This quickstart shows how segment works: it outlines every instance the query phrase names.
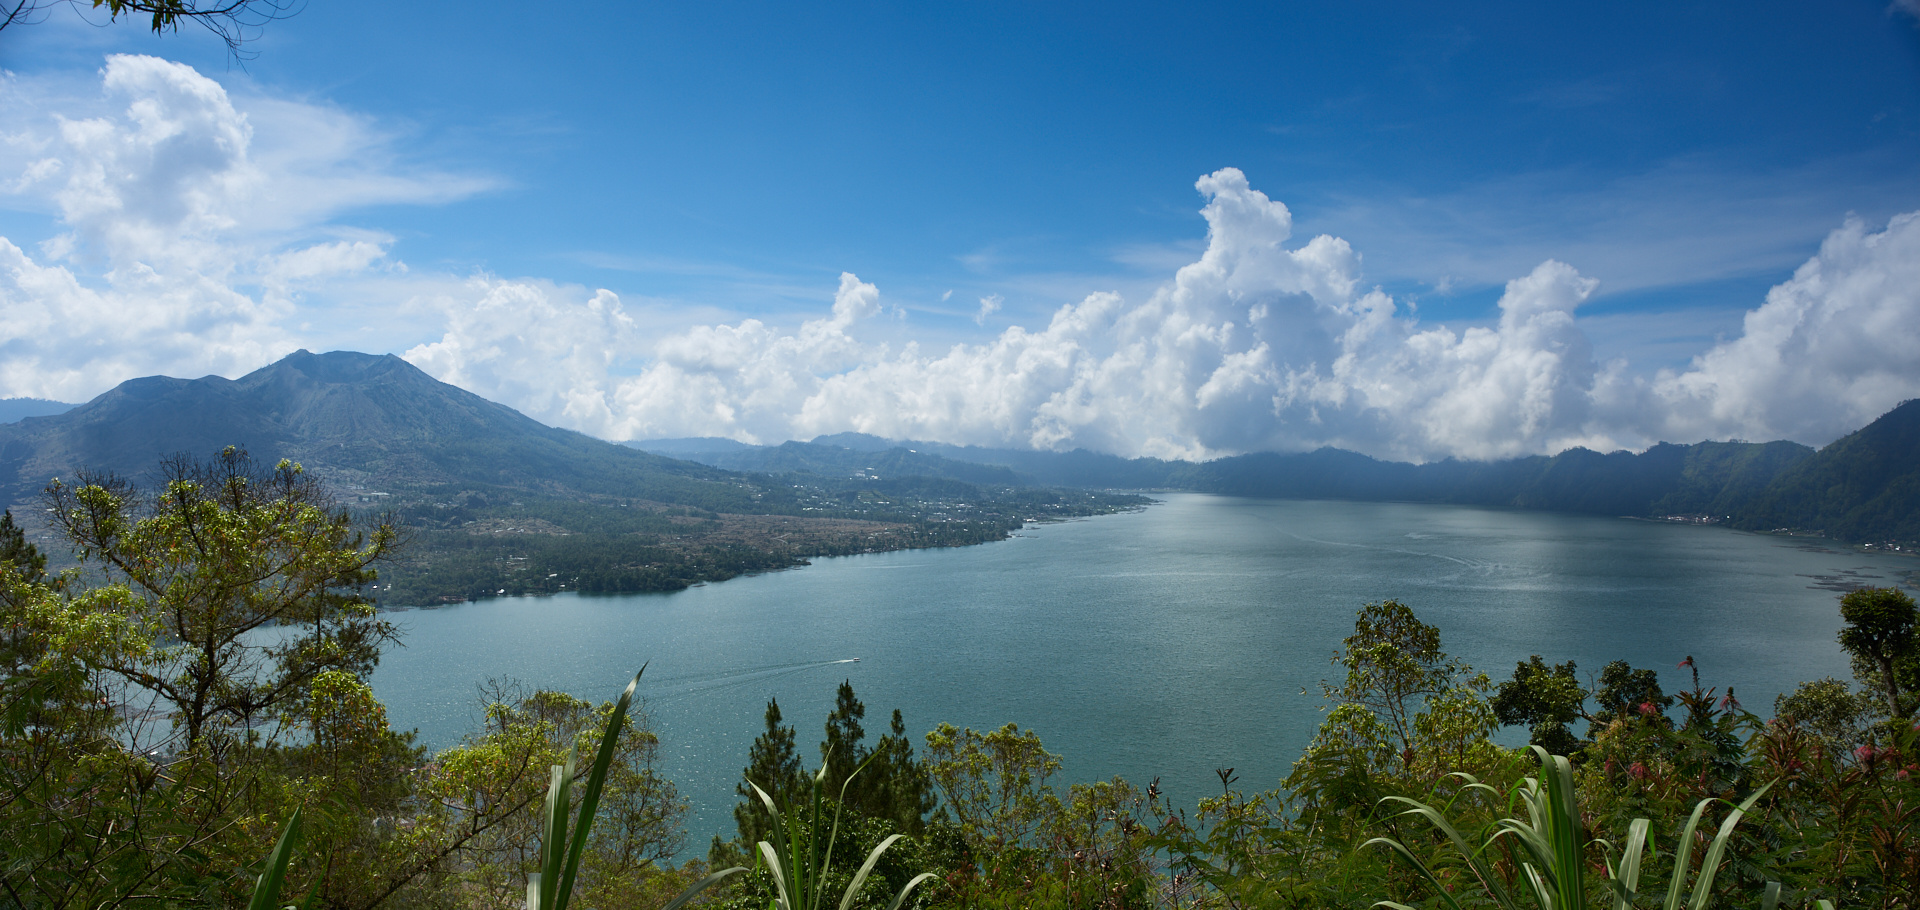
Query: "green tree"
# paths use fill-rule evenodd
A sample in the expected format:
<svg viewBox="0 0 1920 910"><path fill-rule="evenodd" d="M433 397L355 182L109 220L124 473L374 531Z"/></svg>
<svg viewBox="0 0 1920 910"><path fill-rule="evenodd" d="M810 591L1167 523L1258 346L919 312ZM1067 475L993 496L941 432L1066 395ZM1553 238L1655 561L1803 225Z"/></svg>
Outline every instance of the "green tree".
<svg viewBox="0 0 1920 910"><path fill-rule="evenodd" d="M1349 845L1377 813L1380 799L1389 794L1428 793L1460 772L1484 776L1502 765L1505 753L1489 738L1499 724L1488 698L1491 680L1445 654L1438 629L1419 621L1411 609L1395 600L1365 605L1356 615L1355 630L1333 662L1348 669L1342 684L1322 683L1322 692L1331 704L1325 720L1282 784L1293 805L1289 807L1332 842Z"/></svg>
<svg viewBox="0 0 1920 910"><path fill-rule="evenodd" d="M1836 756L1858 742L1875 705L1870 697L1853 692L1847 682L1831 677L1801 683L1793 692L1777 696L1775 703L1775 715L1782 722L1798 726L1811 736L1830 756Z"/></svg>
<svg viewBox="0 0 1920 910"><path fill-rule="evenodd" d="M865 762L869 754L862 744L865 733L861 722L865 715L865 706L856 696L850 681L845 679L836 692L836 702L826 721L824 738L820 745L821 759L825 768L828 793L839 793L842 785L848 785L849 802L856 804L853 809L868 801L855 796L869 789L870 772L849 784L854 771Z"/></svg>
<svg viewBox="0 0 1920 910"><path fill-rule="evenodd" d="M1888 713L1897 720L1905 721L1913 717L1916 698L1920 696L1920 635L1916 631L1916 607L1914 599L1897 587L1856 589L1841 598L1840 611L1846 626L1839 632L1839 643L1850 654L1855 677L1884 700Z"/></svg>
<svg viewBox="0 0 1920 910"><path fill-rule="evenodd" d="M31 833L10 844L20 861L0 870L6 889L30 905L114 906L130 901L221 903L243 887L238 872L255 857L266 822L309 802L310 855L329 898L340 892L332 883L367 876L361 862L395 831L376 822L399 814L419 751L387 728L383 711L362 679L390 632L347 587L371 580L370 562L385 555L392 531L375 529L370 543L295 466L254 473L243 454L231 449L215 464L169 461L167 489L148 498L112 477L50 487L55 522L94 573L45 578L41 561L9 522L1 522L0 670L7 709L0 763L6 786L0 829ZM169 728L158 741L141 718L152 705Z"/></svg>
<svg viewBox="0 0 1920 910"><path fill-rule="evenodd" d="M1416 737L1415 719L1427 699L1451 689L1467 670L1443 652L1438 628L1419 621L1410 608L1396 600L1366 604L1357 614L1354 633L1343 641L1344 649L1335 655L1333 662L1347 669L1346 681L1338 688L1323 684L1323 691L1334 701L1364 706L1380 716L1398 741L1404 762L1410 766L1414 759L1412 745Z"/></svg>
<svg viewBox="0 0 1920 910"><path fill-rule="evenodd" d="M912 742L907 734L901 711L896 709L892 713L888 734L883 735L872 751L872 762L861 776L873 778L873 785L866 790L869 802L863 811L871 817L883 820L890 830L916 836L922 833L938 804L933 782L926 765L916 759Z"/></svg>
<svg viewBox="0 0 1920 910"><path fill-rule="evenodd" d="M1512 678L1500 684L1491 706L1502 725L1523 725L1529 727L1531 744L1540 746L1557 755L1571 755L1580 745L1566 725L1581 717L1586 694L1576 675L1576 664L1571 661L1548 667L1539 655L1533 655L1529 660L1518 664Z"/></svg>
<svg viewBox="0 0 1920 910"><path fill-rule="evenodd" d="M1062 811L1061 803L1046 780L1060 769L1060 757L1046 751L1035 732L1022 733L1014 723L984 734L943 723L926 735L927 769L968 838L992 851L1024 845Z"/></svg>
<svg viewBox="0 0 1920 910"><path fill-rule="evenodd" d="M1594 698L1597 708L1590 719L1595 730L1617 721L1640 717L1657 724L1666 724L1664 712L1675 700L1664 694L1656 671L1632 668L1626 661L1612 661L1603 668Z"/></svg>
<svg viewBox="0 0 1920 910"><path fill-rule="evenodd" d="M0 570L11 572L23 581L31 583L43 580L45 576L46 556L25 539L24 532L15 522L10 510L0 514Z"/></svg>
<svg viewBox="0 0 1920 910"><path fill-rule="evenodd" d="M164 780L152 761L122 746L123 715L112 687L101 685L104 665L141 658L150 644L144 627L127 621L111 591L68 598L45 579L32 581L9 566L0 571L0 723L0 831L7 832L0 869L0 892L17 907L116 906L136 894L186 901L205 894L169 857L208 836L201 812L183 811L174 782L186 781L210 801L219 802L225 795L192 766L173 766Z"/></svg>
<svg viewBox="0 0 1920 910"><path fill-rule="evenodd" d="M47 721L48 700L65 701L58 710L69 710L77 687L84 688L87 681L72 674L86 672L81 664L70 661L48 660L49 635L59 634L56 619L55 593L44 573L46 558L26 538L9 511L0 516L0 610L5 610L0 622L0 703L4 703L4 732L19 736L29 726ZM60 700L52 690L59 686L67 687L69 698Z"/></svg>
<svg viewBox="0 0 1920 910"><path fill-rule="evenodd" d="M614 712L612 702L596 706L566 694L547 691L529 693L508 684L489 685L485 731L438 755L422 788L426 810L414 815L408 835L393 845L390 859L371 864L381 869L386 891L404 891L408 904L459 899L461 889L483 894L485 907L524 902L527 876L538 870L542 820L538 808L549 787L551 766L564 763L567 753L593 756ZM651 899L679 892L690 869L675 870L666 865L683 847L686 803L672 782L656 772L658 741L643 710L624 714L582 863L576 896L606 910L655 906Z"/></svg>
<svg viewBox="0 0 1920 910"><path fill-rule="evenodd" d="M883 820L890 831L912 835L920 833L938 801L924 766L915 759L911 740L907 736L901 711L893 711L889 731L871 748L864 745L865 732L861 724L867 710L847 680L837 689L835 706L826 720L825 737L820 746L830 791L839 793L838 783L845 783L845 807L865 818ZM854 770L865 768L855 777Z"/></svg>
<svg viewBox="0 0 1920 910"><path fill-rule="evenodd" d="M299 465L284 461L269 470L257 468L244 450L230 447L208 463L180 455L162 462L162 488L144 494L122 478L82 474L73 487L56 480L46 491L53 518L84 563L97 569L108 588L122 591L127 618L151 628L158 645L138 660L116 662L106 668L163 702L178 735L177 752L223 746L235 736L301 717L314 680L325 671L341 670L364 678L377 662L381 646L394 639L394 626L378 618L361 589L375 579L374 565L389 556L399 537L390 522L362 530Z"/></svg>
<svg viewBox="0 0 1920 910"><path fill-rule="evenodd" d="M742 864L754 844L771 836L770 823L754 792L755 785L767 792L779 805L798 805L802 795L810 792L810 784L799 757L794 728L785 724L777 700L770 698L764 717L765 729L752 744L741 782L736 785L736 793L742 798L733 811L738 835L735 841L728 843L715 836L709 850L709 862L715 869Z"/></svg>

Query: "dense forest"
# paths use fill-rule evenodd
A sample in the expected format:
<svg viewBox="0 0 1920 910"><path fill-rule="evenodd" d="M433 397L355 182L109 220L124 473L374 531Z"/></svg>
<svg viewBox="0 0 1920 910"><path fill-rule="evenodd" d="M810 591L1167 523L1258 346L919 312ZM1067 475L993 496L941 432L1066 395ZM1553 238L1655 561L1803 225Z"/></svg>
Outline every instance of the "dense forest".
<svg viewBox="0 0 1920 910"><path fill-rule="evenodd" d="M1573 664L1534 656L1501 680L1448 656L1439 631L1395 600L1363 606L1324 686L1325 722L1285 779L1264 790L1219 769L1220 794L1192 806L1169 806L1155 781L1055 782L1061 764L1030 731L940 728L915 737L898 711L874 738L853 688L843 685L816 753L772 703L743 765L736 834L687 859L684 797L655 768L660 742L626 695L599 707L562 694L496 687L481 728L434 755L391 726L365 677L398 634L368 597L403 538L396 525L357 519L295 464L265 467L233 448L211 461L169 460L149 488L112 479L48 489L52 523L82 566L56 574L8 514L0 526L0 826L7 834L0 895L19 908L303 905L334 908L600 907L747 906L946 907L1462 907L1913 907L1920 898L1920 638L1913 599L1898 589L1852 590L1838 602L1855 679L1809 681L1761 715L1711 685L1711 668L1693 667L1690 688L1666 693L1651 670L1611 663L1587 687ZM634 527L673 528L708 516L635 513ZM1526 727L1535 749L1504 749L1493 737L1504 726Z"/></svg>

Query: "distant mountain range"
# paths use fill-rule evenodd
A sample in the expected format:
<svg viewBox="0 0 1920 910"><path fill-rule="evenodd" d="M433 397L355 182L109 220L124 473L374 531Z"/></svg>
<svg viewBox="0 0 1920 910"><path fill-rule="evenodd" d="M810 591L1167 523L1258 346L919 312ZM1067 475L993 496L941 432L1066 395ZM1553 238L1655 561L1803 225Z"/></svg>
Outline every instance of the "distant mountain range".
<svg viewBox="0 0 1920 910"><path fill-rule="evenodd" d="M56 415L72 409L76 406L69 403L33 398L0 398L0 424L12 423L28 417Z"/></svg>
<svg viewBox="0 0 1920 910"><path fill-rule="evenodd" d="M1202 463L1124 458L1079 450L1061 453L969 447L850 434L818 437L811 442L759 447L724 439L681 439L633 442L628 445L738 471L834 473L838 475L915 472L930 476L975 477L982 466L1005 469L1015 482L1080 488L1185 490L1273 498L1433 502L1627 516L1708 520L1742 529L1819 531L1841 540L1878 543L1920 541L1920 400L1910 400L1859 431L1818 451L1794 442L1659 444L1642 453L1601 453L1578 447L1555 455L1486 462L1441 461L1419 465L1383 461L1333 448L1294 454L1256 453Z"/></svg>
<svg viewBox="0 0 1920 910"><path fill-rule="evenodd" d="M435 490L492 489L563 498L623 498L723 512L762 514L807 512L792 484L765 475L831 480L821 496L855 489L907 491L928 500L980 491L1041 486L1089 489L1184 490L1262 497L1447 503L1644 517L1695 517L1755 530L1797 529L1860 542L1920 541L1920 400L1908 401L1861 430L1818 451L1791 442L1660 444L1642 453L1585 450L1493 462L1396 463L1334 449L1292 454L1257 453L1201 463L1123 458L1079 450L1061 453L984 448L841 434L762 448L722 439L660 440L619 445L538 423L516 411L433 379L398 357L300 351L237 380L152 377L130 381L72 410L0 424L0 503L30 503L50 478L84 467L141 478L164 456L184 451L204 457L231 443L245 445L261 462L290 457L349 487L411 490L430 498Z"/></svg>
<svg viewBox="0 0 1920 910"><path fill-rule="evenodd" d="M966 473L985 483L908 473L863 478L746 474L649 453L541 424L513 410L434 379L398 357L300 351L239 379L151 377L129 381L72 410L0 424L0 505L16 507L39 541L55 540L35 507L49 479L110 472L149 486L162 459L179 454L204 460L230 445L245 447L258 465L293 459L321 478L345 505L390 516L408 529L409 543L383 568L374 595L388 605L424 605L501 594L666 591L753 572L798 566L817 556L997 541L1034 518L1098 514L1142 506L1140 497L1020 486L1005 469L969 466Z"/></svg>
<svg viewBox="0 0 1920 910"><path fill-rule="evenodd" d="M753 499L727 473L702 465L654 455L539 423L507 407L440 382L398 357L342 352L315 354L303 350L234 381L215 376L191 380L157 376L127 381L87 403L57 415L32 417L0 426L0 502L19 503L33 499L51 478L83 468L141 478L165 456L183 452L205 458L228 445L241 445L266 465L288 457L343 483L382 487L485 486L541 492L620 495L709 508L750 505Z"/></svg>

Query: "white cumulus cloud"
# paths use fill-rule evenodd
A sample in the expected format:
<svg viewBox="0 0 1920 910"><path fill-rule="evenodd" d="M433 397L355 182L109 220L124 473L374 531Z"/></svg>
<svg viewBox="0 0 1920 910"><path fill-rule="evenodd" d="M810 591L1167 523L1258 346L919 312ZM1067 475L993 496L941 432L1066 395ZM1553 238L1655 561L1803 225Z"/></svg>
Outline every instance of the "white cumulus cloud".
<svg viewBox="0 0 1920 910"><path fill-rule="evenodd" d="M0 395L84 400L116 381L153 373L238 375L300 347L300 297L308 289L394 263L387 261L390 238L377 232L326 228L323 219L343 206L382 201L433 201L469 192L480 184L449 178L399 176L367 166L378 153L378 138L363 124L333 109L284 101L259 101L268 125L264 132L221 85L185 65L151 57L115 55L100 69L98 98L73 100L61 110L42 112L35 100L48 86L10 79L0 85L0 166L7 205L52 214L59 231L30 249L0 237Z"/></svg>
<svg viewBox="0 0 1920 910"><path fill-rule="evenodd" d="M1044 327L1011 326L988 340L935 351L885 345L869 321L881 311L880 290L847 273L827 314L788 330L750 319L637 339L608 320L620 310L610 296L552 292L518 308L572 341L564 352L526 340L520 323L457 315L443 340L408 354L436 374L531 408L529 412L613 439L713 434L764 443L848 430L899 438L1171 457L1337 446L1395 459L1498 458L1584 446L1603 449L1731 436L1827 442L1920 391L1920 218L1904 215L1878 234L1852 222L1748 318L1746 334L1702 354L1690 371L1637 377L1625 362L1597 363L1576 314L1599 283L1552 259L1508 283L1492 324L1457 329L1420 323L1384 293L1363 287L1360 255L1334 236L1294 240L1291 213L1230 168L1200 178L1208 246L1159 290L1137 303L1106 292L1060 307Z"/></svg>
<svg viewBox="0 0 1920 910"><path fill-rule="evenodd" d="M942 348L921 345L879 288L847 272L817 316L792 325L745 317L725 321L548 278L412 273L392 257L393 237L331 223L339 213L370 203L441 203L485 187L480 180L406 171L367 122L331 107L275 98L238 97L187 66L147 57L111 56L99 74L97 99L28 97L18 78L0 79L0 201L50 218L56 230L36 244L0 236L0 394L81 400L133 375L243 373L339 328L346 313L375 333L366 347L396 349L434 375L553 423L617 440L710 434L764 443L850 430L898 438L1186 458L1331 445L1395 459L1494 458L1588 446L1601 449L1734 436L1825 443L1920 392L1920 213L1897 216L1882 228L1851 220L1746 317L1743 333L1700 353L1688 368L1648 374L1595 357L1579 315L1600 282L1553 258L1508 282L1494 317L1477 324L1431 324L1366 280L1360 253L1336 236L1294 237L1293 214L1230 167L1199 178L1206 243L1151 293L1099 293L1059 306L1043 324L1014 325ZM1003 303L990 293L972 316L983 328ZM341 302L351 289L372 293L356 305Z"/></svg>
<svg viewBox="0 0 1920 910"><path fill-rule="evenodd" d="M1653 410L1665 419L1659 429L1672 439L1736 436L1752 439L1787 438L1820 443L1852 431L1906 399L1920 396L1920 212L1897 216L1876 233L1854 218L1827 238L1816 256L1801 266L1790 280L1771 289L1763 306L1746 313L1743 335L1701 354L1685 372L1660 374L1653 382Z"/></svg>

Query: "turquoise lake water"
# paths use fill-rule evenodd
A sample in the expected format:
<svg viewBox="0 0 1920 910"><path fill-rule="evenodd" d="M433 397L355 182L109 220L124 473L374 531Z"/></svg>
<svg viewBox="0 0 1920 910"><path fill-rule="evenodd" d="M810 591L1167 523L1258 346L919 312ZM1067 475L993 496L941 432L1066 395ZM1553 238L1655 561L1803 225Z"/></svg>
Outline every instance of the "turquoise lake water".
<svg viewBox="0 0 1920 910"><path fill-rule="evenodd" d="M942 721L982 729L1014 722L1036 731L1065 764L1057 785L1121 775L1142 785L1156 776L1180 806L1218 789L1214 768L1236 767L1242 789L1268 789L1283 776L1320 721L1317 686L1362 603L1397 598L1442 630L1445 649L1499 680L1530 655L1577 662L1585 675L1616 659L1659 670L1669 692L1688 683L1676 663L1694 655L1707 686L1732 687L1747 707L1769 715L1774 696L1807 679L1850 675L1838 645L1837 586L1911 580L1920 560L1715 528L1580 516L1414 504L1275 501L1173 493L1145 511L1032 527L1010 540L981 546L821 559L811 566L658 595L503 598L439 609L394 612L407 647L389 650L372 680L397 728L417 727L428 746L447 746L478 726L480 683L499 676L601 702L615 696L644 661L651 666L641 686L662 741L663 769L693 802L688 848L701 852L712 833L731 833L734 790L769 697L777 697L811 761L838 682L849 678L868 709L868 737L878 737L896 707L916 738Z"/></svg>

